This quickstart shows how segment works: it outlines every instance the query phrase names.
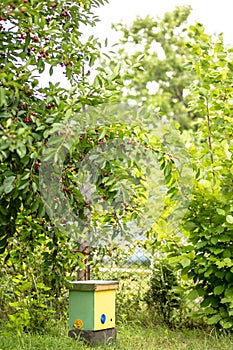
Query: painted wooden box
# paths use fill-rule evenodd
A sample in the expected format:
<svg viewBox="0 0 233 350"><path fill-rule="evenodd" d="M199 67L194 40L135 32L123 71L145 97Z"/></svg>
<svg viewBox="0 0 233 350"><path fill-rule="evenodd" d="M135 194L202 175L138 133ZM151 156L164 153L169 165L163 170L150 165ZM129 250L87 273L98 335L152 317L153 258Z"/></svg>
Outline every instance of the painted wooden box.
<svg viewBox="0 0 233 350"><path fill-rule="evenodd" d="M97 331L111 328L115 328L115 292L118 287L118 281L113 281L90 280L88 281L76 281L70 282L72 286L69 291L69 330L82 330Z"/></svg>

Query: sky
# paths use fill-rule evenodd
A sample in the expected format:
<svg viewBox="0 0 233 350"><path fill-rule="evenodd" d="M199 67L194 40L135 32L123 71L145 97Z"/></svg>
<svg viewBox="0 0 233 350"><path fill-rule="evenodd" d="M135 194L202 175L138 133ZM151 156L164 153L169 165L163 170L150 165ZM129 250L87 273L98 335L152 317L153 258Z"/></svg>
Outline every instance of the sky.
<svg viewBox="0 0 233 350"><path fill-rule="evenodd" d="M176 5L191 5L193 10L190 19L193 23L197 21L203 23L207 33L211 34L223 32L225 41L228 44L233 44L233 0L109 0L109 4L100 7L96 12L101 21L97 26L95 30L95 35L101 38L106 37L112 40L117 40L117 36L111 30L111 23L116 23L121 21L125 23L130 23L138 16L143 16L150 15L154 17L162 17L165 12L173 10Z"/></svg>

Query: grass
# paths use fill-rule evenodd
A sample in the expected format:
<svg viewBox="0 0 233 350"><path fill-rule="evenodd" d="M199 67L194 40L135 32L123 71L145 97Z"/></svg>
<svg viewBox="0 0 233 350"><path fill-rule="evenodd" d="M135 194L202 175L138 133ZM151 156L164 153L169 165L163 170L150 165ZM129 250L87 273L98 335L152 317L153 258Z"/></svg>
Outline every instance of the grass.
<svg viewBox="0 0 233 350"><path fill-rule="evenodd" d="M169 330L167 327L159 325L155 326L149 323L145 325L135 322L126 322L117 326L117 342L111 345L105 344L92 348L98 350L156 350L154 349L163 350L233 350L233 335L219 334L213 330L208 332L203 330L197 329L190 330L186 329L180 330ZM0 350L76 350L87 350L91 348L82 342L71 339L67 336L67 332L65 328L58 325L55 329L51 330L50 334L41 335L25 334L19 334L7 331L3 327L0 336Z"/></svg>

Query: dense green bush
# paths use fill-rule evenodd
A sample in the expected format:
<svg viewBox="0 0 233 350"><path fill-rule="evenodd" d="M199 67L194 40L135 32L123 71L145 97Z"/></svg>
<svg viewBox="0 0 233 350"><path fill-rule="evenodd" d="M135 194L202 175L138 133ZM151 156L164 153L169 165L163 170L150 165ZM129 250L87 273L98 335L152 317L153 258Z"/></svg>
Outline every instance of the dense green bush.
<svg viewBox="0 0 233 350"><path fill-rule="evenodd" d="M186 223L186 227L189 231L188 245L184 254L188 254L193 253L193 259L190 260L188 266L185 267L182 272L195 282L195 286L189 295L190 299L195 299L200 298L201 314L207 316L209 324L215 324L224 328L229 329L233 328L233 252L232 236L233 232L232 226L233 222L233 217L227 213L232 211L233 204L232 201L227 202L217 192L213 193L210 189L199 187L199 191L194 193Z"/></svg>
<svg viewBox="0 0 233 350"><path fill-rule="evenodd" d="M75 249L74 245L71 246L66 236L59 234L51 227L43 226L40 221L36 222L28 217L22 216L17 224L21 228L16 231L14 238L10 239L7 247L5 251L1 256L0 301L1 316L7 323L8 327L20 330L41 332L45 330L53 317L60 318L67 317L68 301L68 278L76 279L77 273L80 266L80 261L85 257Z"/></svg>
<svg viewBox="0 0 233 350"><path fill-rule="evenodd" d="M207 319L208 323L227 329L233 329L233 246L232 242L233 226L232 176L233 146L232 140L233 84L233 59L232 48L225 48L221 34L214 40L204 32L203 25L199 24L190 27L191 36L195 39L195 43L189 42L186 47L192 52L193 60L187 63L187 67L194 70L198 78L190 88L189 92L191 97L189 109L199 114L199 119L195 124L196 132L189 140L189 149L195 171L195 178L193 195L186 215L183 221L182 229L185 236L179 247L175 247L174 251L170 253L171 261L180 263L183 276L194 282L195 286L191 288L189 299L201 301L199 313ZM175 255L179 255L176 260Z"/></svg>

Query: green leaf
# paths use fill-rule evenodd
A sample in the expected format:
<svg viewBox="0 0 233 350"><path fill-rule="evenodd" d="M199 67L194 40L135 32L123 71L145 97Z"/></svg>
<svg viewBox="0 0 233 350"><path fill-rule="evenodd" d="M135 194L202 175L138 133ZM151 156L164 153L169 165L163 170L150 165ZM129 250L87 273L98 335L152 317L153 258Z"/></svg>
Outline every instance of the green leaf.
<svg viewBox="0 0 233 350"><path fill-rule="evenodd" d="M231 224L233 224L233 216L231 215L227 215L226 217L226 221Z"/></svg>
<svg viewBox="0 0 233 350"><path fill-rule="evenodd" d="M23 143L19 143L17 148L16 151L20 158L23 158L26 154L27 150L25 145Z"/></svg>
<svg viewBox="0 0 233 350"><path fill-rule="evenodd" d="M188 298L191 300L194 300L198 298L199 296L199 295L198 291L194 289L195 290L193 290L188 294Z"/></svg>
<svg viewBox="0 0 233 350"><path fill-rule="evenodd" d="M96 59L97 58L93 55L91 55L89 62L90 67L93 67Z"/></svg>
<svg viewBox="0 0 233 350"><path fill-rule="evenodd" d="M0 107L5 106L6 105L6 101L5 90L3 87L0 87Z"/></svg>
<svg viewBox="0 0 233 350"><path fill-rule="evenodd" d="M15 308L23 306L22 305L22 303L20 302L9 302L9 304L11 307L15 307Z"/></svg>
<svg viewBox="0 0 233 350"><path fill-rule="evenodd" d="M228 320L221 320L221 324L224 329L228 329L233 328L233 322Z"/></svg>
<svg viewBox="0 0 233 350"><path fill-rule="evenodd" d="M99 140L103 139L106 133L106 131L107 130L103 129L100 134L98 138Z"/></svg>
<svg viewBox="0 0 233 350"><path fill-rule="evenodd" d="M219 314L217 314L209 318L207 322L209 323L207 324L217 324L221 319L221 315Z"/></svg>
<svg viewBox="0 0 233 350"><path fill-rule="evenodd" d="M37 65L37 66L39 73L42 73L43 72L45 68L45 64L43 60L41 59L39 59Z"/></svg>
<svg viewBox="0 0 233 350"><path fill-rule="evenodd" d="M227 288L225 291L225 296L231 298L232 298L233 301L233 289L231 284L228 286L231 288Z"/></svg>
<svg viewBox="0 0 233 350"><path fill-rule="evenodd" d="M24 48L24 52L27 53L28 47L28 46L30 42L31 37L30 34L27 34L26 36Z"/></svg>
<svg viewBox="0 0 233 350"><path fill-rule="evenodd" d="M16 176L11 176L7 178L6 178L3 183L3 188L5 193L7 194L11 192L14 188L13 181L14 183L15 177Z"/></svg>
<svg viewBox="0 0 233 350"><path fill-rule="evenodd" d="M218 242L218 237L211 237L210 241L211 241L212 244L216 245Z"/></svg>
<svg viewBox="0 0 233 350"><path fill-rule="evenodd" d="M219 295L222 294L225 289L225 286L223 285L218 285L220 286L216 286L214 289L214 293L215 295Z"/></svg>
<svg viewBox="0 0 233 350"><path fill-rule="evenodd" d="M180 261L183 267L184 268L190 265L191 264L191 260L187 258L184 258Z"/></svg>
<svg viewBox="0 0 233 350"><path fill-rule="evenodd" d="M225 216L226 213L225 212L223 209L217 208L216 210L219 215Z"/></svg>

